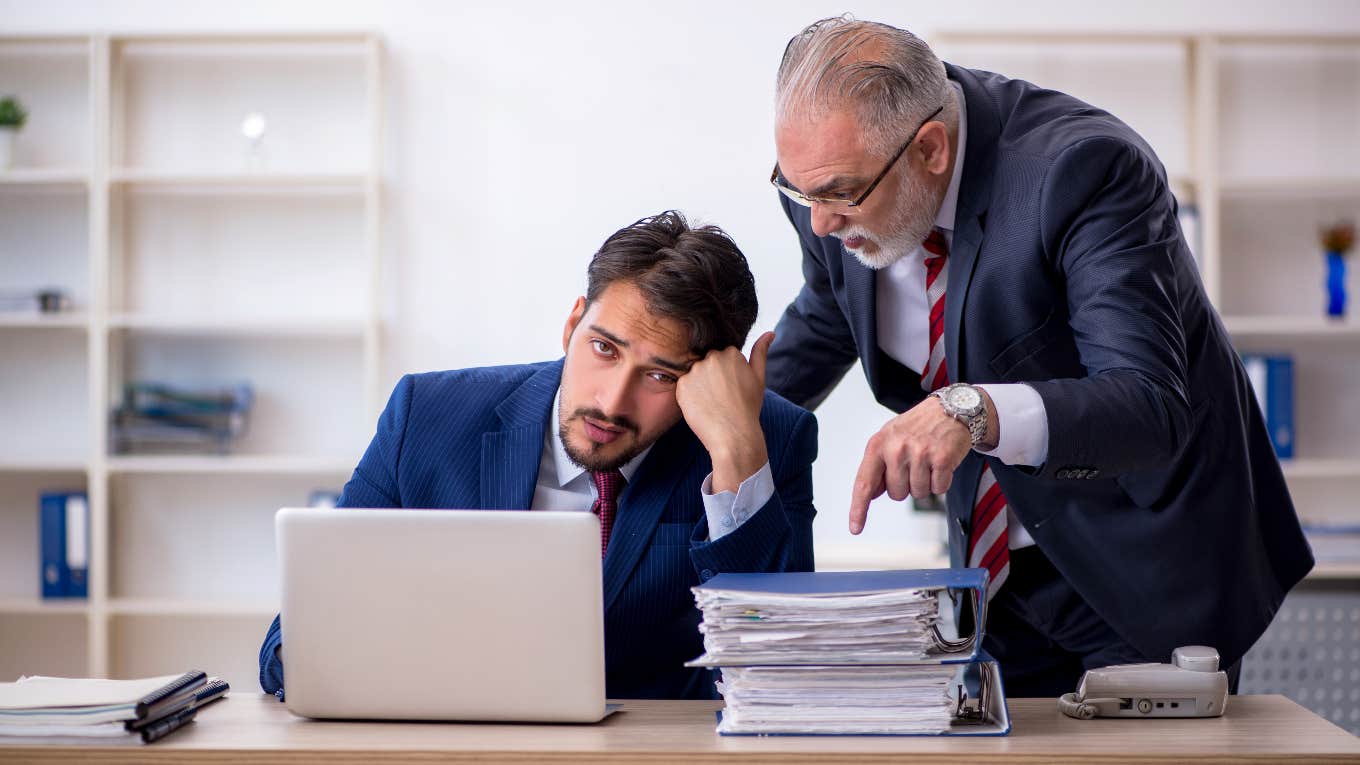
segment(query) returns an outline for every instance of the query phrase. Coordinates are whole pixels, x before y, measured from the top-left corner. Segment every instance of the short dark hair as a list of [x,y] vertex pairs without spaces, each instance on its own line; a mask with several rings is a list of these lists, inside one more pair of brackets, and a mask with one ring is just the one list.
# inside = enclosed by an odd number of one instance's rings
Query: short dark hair
[[731,237],[718,227],[710,225],[692,228],[682,213],[672,210],[642,219],[614,233],[601,246],[588,267],[587,304],[597,299],[612,283],[623,281],[639,288],[650,312],[680,321],[689,328],[690,351],[701,357],[711,350],[743,345],[759,311],[755,284],[746,259]]

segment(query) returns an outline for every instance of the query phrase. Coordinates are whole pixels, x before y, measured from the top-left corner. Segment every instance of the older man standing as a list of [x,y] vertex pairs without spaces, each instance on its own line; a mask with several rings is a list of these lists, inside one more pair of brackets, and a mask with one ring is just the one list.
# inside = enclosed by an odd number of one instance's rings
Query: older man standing
[[993,74],[943,64],[917,36],[887,25],[834,17],[813,24],[791,39],[778,72],[774,184],[802,245],[805,286],[780,320],[769,359],[767,384],[796,403],[814,408],[858,360],[878,401],[898,413],[869,441],[852,492],[849,527],[862,530],[872,498],[948,492],[952,562],[991,570],[987,647],[1000,660],[1010,694],[1051,697],[1072,689],[1086,667],[1167,658],[1178,644],[1208,644],[1233,668],[1262,632],[1288,590],[1306,574],[1313,562],[1241,363],[1205,293],[1181,232],[1163,167],[1145,141],[1114,116],[1063,94]]

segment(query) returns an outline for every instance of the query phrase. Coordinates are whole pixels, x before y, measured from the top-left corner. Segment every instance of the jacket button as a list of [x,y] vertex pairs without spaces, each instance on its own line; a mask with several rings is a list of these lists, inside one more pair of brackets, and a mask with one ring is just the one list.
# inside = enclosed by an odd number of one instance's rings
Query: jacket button
[[713,578],[714,574],[711,570],[705,569],[700,572],[701,581],[706,581]]

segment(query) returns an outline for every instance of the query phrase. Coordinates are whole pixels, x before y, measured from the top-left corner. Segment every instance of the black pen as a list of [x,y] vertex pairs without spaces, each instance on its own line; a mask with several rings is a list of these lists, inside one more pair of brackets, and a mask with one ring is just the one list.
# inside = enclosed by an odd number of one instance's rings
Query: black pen
[[141,735],[143,743],[151,743],[162,738],[193,720],[197,712],[197,707],[191,707],[157,721],[141,729]]
[[186,673],[167,685],[143,697],[136,705],[135,714],[138,719],[145,719],[157,704],[161,704],[204,683],[207,678],[206,673],[200,670],[195,670]]

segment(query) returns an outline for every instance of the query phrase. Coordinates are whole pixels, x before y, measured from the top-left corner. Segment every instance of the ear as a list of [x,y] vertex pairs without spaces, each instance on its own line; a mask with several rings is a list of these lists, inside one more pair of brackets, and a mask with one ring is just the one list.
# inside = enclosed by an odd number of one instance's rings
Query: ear
[[934,175],[944,175],[950,169],[950,159],[953,149],[949,134],[944,122],[937,120],[933,120],[922,127],[917,140],[917,144],[921,153],[922,163],[926,171]]
[[581,320],[586,310],[586,298],[583,296],[577,298],[569,315],[565,325],[562,340],[562,344],[564,353],[568,350],[569,342],[574,330]]

